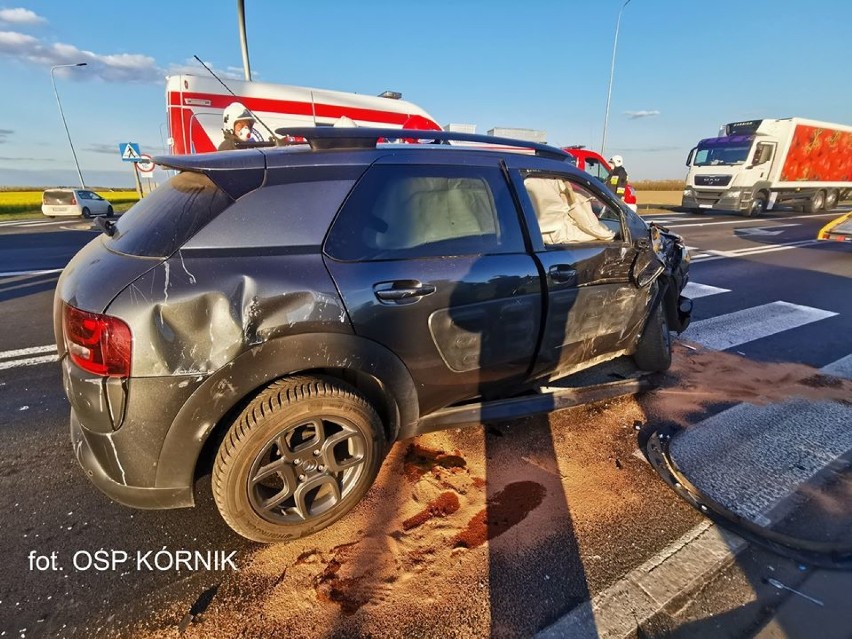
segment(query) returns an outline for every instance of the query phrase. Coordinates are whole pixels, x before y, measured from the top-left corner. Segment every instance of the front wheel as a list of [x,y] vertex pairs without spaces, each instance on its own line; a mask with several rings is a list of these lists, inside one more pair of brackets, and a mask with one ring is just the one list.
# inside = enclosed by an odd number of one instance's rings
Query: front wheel
[[746,213],[747,217],[760,217],[766,211],[767,203],[767,198],[765,194],[759,193],[754,196],[750,207]]
[[246,407],[231,427],[219,449],[212,473],[213,496],[221,515],[235,532],[253,541],[268,543],[298,539],[323,529],[341,518],[362,499],[374,481],[382,462],[385,444],[381,420],[375,410],[357,390],[339,381],[321,377],[294,377],[273,382]]
[[114,217],[114,210],[112,206],[110,206],[107,208],[106,217],[110,218]]
[[668,325],[668,321],[663,306],[665,302],[661,300],[657,306],[638,342],[633,358],[638,368],[645,371],[660,372],[670,369],[672,358],[672,351],[671,336]]

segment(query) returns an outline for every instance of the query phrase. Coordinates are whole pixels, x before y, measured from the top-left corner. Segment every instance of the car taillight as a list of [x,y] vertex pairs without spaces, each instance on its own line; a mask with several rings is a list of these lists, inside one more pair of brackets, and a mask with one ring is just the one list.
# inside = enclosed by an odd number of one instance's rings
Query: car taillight
[[77,203],[76,197],[74,196],[72,196],[71,205],[76,205]]
[[66,346],[71,360],[82,369],[96,375],[106,377],[112,376],[129,377],[130,373],[132,346],[132,336],[128,325],[120,319],[106,315],[87,312],[65,304],[63,311],[63,332]]
[[636,204],[636,197],[635,192],[632,186],[628,184],[625,189],[624,202],[628,204]]

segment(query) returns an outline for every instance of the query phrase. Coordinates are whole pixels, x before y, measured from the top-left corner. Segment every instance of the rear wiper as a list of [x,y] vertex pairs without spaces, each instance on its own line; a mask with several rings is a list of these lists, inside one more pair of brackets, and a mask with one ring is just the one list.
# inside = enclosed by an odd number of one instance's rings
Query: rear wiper
[[96,220],[96,224],[102,229],[104,233],[111,237],[115,235],[116,231],[116,225],[114,221],[103,217],[97,217]]

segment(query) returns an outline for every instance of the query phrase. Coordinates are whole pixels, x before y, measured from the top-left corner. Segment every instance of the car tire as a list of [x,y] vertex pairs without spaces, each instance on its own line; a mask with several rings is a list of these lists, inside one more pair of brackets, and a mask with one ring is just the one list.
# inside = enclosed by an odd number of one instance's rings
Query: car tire
[[327,527],[340,519],[363,498],[375,479],[384,457],[385,441],[381,420],[373,407],[358,391],[342,382],[328,378],[300,376],[273,382],[250,402],[232,425],[221,444],[213,467],[212,484],[214,499],[225,522],[238,534],[253,541],[268,543],[295,540]]
[[766,195],[762,193],[755,194],[750,207],[745,213],[746,217],[755,218],[762,216],[766,209],[768,200]]
[[822,191],[817,191],[806,203],[804,209],[806,213],[811,214],[817,213],[824,208],[826,202],[825,193]]
[[834,190],[829,190],[826,192],[825,199],[824,208],[826,211],[830,211],[834,210],[837,206],[838,202],[838,192]]
[[82,217],[85,218],[91,218],[91,213],[89,209],[85,207],[82,210]]
[[661,301],[656,308],[637,344],[633,357],[635,364],[643,371],[660,372],[670,369],[672,357],[671,335],[669,330],[668,321],[663,306],[665,302]]
[[114,217],[114,210],[112,206],[110,206],[107,208],[106,217],[110,218]]

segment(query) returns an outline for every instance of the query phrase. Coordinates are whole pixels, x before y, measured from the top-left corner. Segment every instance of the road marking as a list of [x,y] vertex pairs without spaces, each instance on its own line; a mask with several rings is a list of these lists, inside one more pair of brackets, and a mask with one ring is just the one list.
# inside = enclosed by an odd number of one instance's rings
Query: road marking
[[[782,224],[769,227],[746,227],[734,229],[734,233],[738,235],[753,236],[776,236],[784,233],[787,227],[796,227],[801,225],[796,223],[797,224]],[[781,229],[779,230],[772,230],[774,229]]]
[[617,582],[587,601],[578,606],[551,625],[535,635],[536,639],[561,639],[567,637],[574,639],[618,639],[635,636],[637,628],[641,627],[660,611],[673,602],[684,592],[692,592],[704,585],[716,574],[731,563],[734,557],[748,545],[744,540],[707,522],[703,521],[659,553],[630,572]]
[[834,401],[816,402],[798,399],[778,404],[763,405],[739,404],[688,427],[671,440],[671,455],[677,466],[693,485],[729,510],[761,526],[772,524],[771,513],[781,502],[823,469],[852,448],[852,408]]
[[56,269],[35,270],[23,271],[16,271],[0,272],[0,277],[12,277],[32,275],[36,275],[56,273],[60,273],[65,269],[61,268]]
[[834,212],[829,214],[824,214],[800,216],[794,216],[782,218],[773,218],[760,220],[754,219],[743,218],[735,220],[712,222],[696,223],[679,224],[671,226],[674,228],[701,227],[715,225],[743,224],[751,221],[756,223],[767,222],[777,219],[783,221],[794,219],[814,219],[828,217],[838,217]]
[[786,243],[774,244],[769,246],[751,247],[729,251],[724,251],[708,249],[701,254],[691,256],[693,262],[702,262],[741,257],[787,250],[820,244],[819,240],[814,239]]
[[692,322],[683,335],[686,340],[696,342],[715,350],[724,350],[742,344],[753,341],[837,315],[835,312],[779,301],[753,307],[703,320]]
[[13,360],[0,362],[0,370],[5,370],[14,368],[23,367],[58,361],[58,354],[51,354],[42,356],[29,358],[21,360]]
[[[741,404],[692,426],[684,433],[712,441],[695,441],[693,448],[699,464],[713,459],[714,463],[705,465],[721,472],[723,487],[731,482],[730,473],[747,470],[752,476],[742,482],[745,495],[735,494],[733,506],[746,504],[756,520],[763,525],[772,524],[766,514],[773,513],[800,484],[792,485],[791,478],[785,478],[787,492],[772,491],[772,497],[761,496],[759,490],[767,487],[766,476],[778,477],[779,472],[799,471],[800,475],[810,472],[805,481],[844,454],[850,445],[849,408],[827,403],[817,405],[798,402],[806,407],[796,420],[789,419],[790,405],[763,407]],[[736,535],[703,521],[679,539],[608,588],[582,604],[536,635],[536,639],[560,639],[564,637],[586,639],[634,637],[637,630],[675,600],[680,600],[702,587],[727,566],[747,547],[747,543]],[[740,429],[756,460],[764,460],[765,476],[750,459],[746,461],[731,459],[725,464],[716,463],[712,448],[727,454],[733,446],[730,432],[721,433],[708,422],[726,415],[727,426]],[[779,439],[776,428],[779,422],[767,417],[766,411],[779,408],[780,417],[803,431],[794,434],[803,444],[804,451],[794,451],[787,462],[778,458],[775,448]],[[852,354],[819,369],[827,375],[840,369],[852,377]],[[824,419],[824,411],[845,410],[845,414],[835,415],[829,420]],[[749,411],[764,411],[756,421],[750,419]],[[672,448],[684,446],[677,436],[672,442]],[[813,406],[820,406],[819,415],[811,414]],[[689,473],[692,483],[705,490]],[[818,424],[817,433],[811,426],[812,422]],[[743,423],[743,417],[749,418],[753,423]],[[644,461],[644,456],[637,450],[637,456]]]
[[693,282],[689,282],[683,289],[682,294],[688,298],[695,299],[723,293],[730,292],[730,289],[721,288],[697,283]]
[[49,345],[39,346],[0,352],[0,360],[4,360],[19,357],[44,353],[55,352],[56,350],[56,346],[51,344]]
[[825,374],[852,380],[852,354],[850,354],[821,368],[820,371]]
[[50,344],[48,345],[31,347],[0,352],[0,360],[8,360],[6,361],[0,361],[0,371],[14,368],[31,366],[58,361],[58,356],[55,345]]

